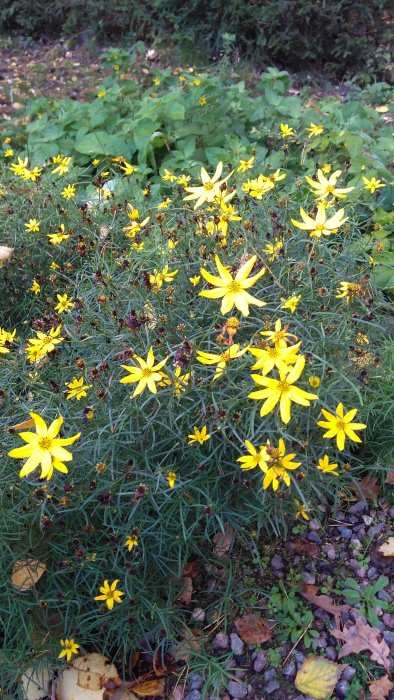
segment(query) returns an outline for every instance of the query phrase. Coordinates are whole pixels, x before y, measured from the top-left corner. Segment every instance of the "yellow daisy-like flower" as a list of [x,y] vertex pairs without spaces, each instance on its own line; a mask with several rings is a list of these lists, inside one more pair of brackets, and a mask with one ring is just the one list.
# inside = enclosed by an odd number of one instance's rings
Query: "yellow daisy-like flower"
[[62,190],[61,195],[63,198],[69,200],[74,198],[75,196],[76,190],[75,185],[71,184],[69,184]]
[[0,354],[6,354],[10,352],[10,346],[13,342],[16,334],[16,329],[10,333],[4,329],[0,327]]
[[161,288],[164,282],[172,282],[177,274],[178,270],[171,272],[168,271],[168,264],[164,266],[164,267],[160,273],[156,268],[154,271],[154,273],[149,275],[149,280],[151,285],[156,287]]
[[295,516],[296,519],[302,518],[307,521],[309,520],[308,508],[298,500],[294,499],[297,508]]
[[199,283],[201,279],[201,276],[199,275],[197,275],[193,277],[189,277],[189,280],[193,286],[197,286]]
[[48,428],[42,417],[35,413],[31,412],[30,415],[33,420],[35,425],[36,433],[30,432],[20,432],[18,436],[28,444],[14,449],[9,452],[8,456],[18,459],[28,457],[20,472],[20,477],[27,476],[40,465],[41,469],[40,478],[49,480],[52,477],[54,468],[63,473],[68,473],[68,469],[64,463],[73,459],[72,455],[69,451],[64,449],[64,446],[72,444],[80,437],[81,433],[68,438],[60,438],[56,437],[59,432],[64,420],[61,416],[53,421]]
[[327,180],[321,168],[317,170],[317,182],[308,176],[304,177],[312,189],[310,191],[319,199],[325,199],[331,196],[333,197],[344,198],[346,194],[354,190],[354,187],[338,188],[336,186],[337,181],[340,176],[342,171],[338,170],[331,174]]
[[190,445],[197,443],[202,444],[206,441],[210,439],[211,435],[207,433],[207,427],[205,424],[201,429],[201,430],[194,426],[193,433],[186,436],[189,438],[188,443]]
[[277,344],[271,347],[259,348],[249,347],[248,349],[251,354],[259,359],[257,361],[251,368],[255,370],[260,370],[264,376],[268,374],[276,367],[280,372],[285,373],[289,371],[289,365],[295,364],[299,356],[298,353],[302,341],[301,341],[295,345],[287,346],[286,345],[282,346]]
[[339,403],[334,414],[322,409],[322,413],[326,419],[325,421],[317,421],[317,425],[327,429],[322,438],[336,438],[336,442],[339,452],[344,450],[346,438],[357,443],[361,443],[362,441],[355,431],[367,428],[366,424],[352,422],[357,413],[357,409],[352,409],[345,413],[343,404]]
[[60,644],[63,648],[61,652],[59,653],[58,657],[59,659],[65,657],[67,661],[70,661],[73,655],[77,655],[79,652],[80,645],[76,644],[73,639],[64,639],[66,640],[61,639]]
[[190,200],[197,200],[194,206],[195,210],[205,202],[213,202],[216,198],[220,198],[222,193],[221,188],[224,183],[228,180],[232,173],[226,176],[224,179],[220,180],[223,168],[223,163],[219,161],[214,174],[211,178],[203,166],[201,169],[200,174],[202,182],[202,186],[193,186],[185,187],[185,191],[192,193],[183,198],[185,201]]
[[281,135],[283,139],[289,138],[295,136],[295,132],[294,128],[288,126],[288,124],[281,123],[279,128],[280,128]]
[[353,283],[344,281],[340,283],[340,287],[336,290],[341,293],[336,295],[336,298],[345,298],[347,304],[357,296],[358,296],[362,289],[362,285],[358,283]]
[[171,386],[172,383],[174,387],[174,392],[176,396],[180,396],[186,390],[191,378],[191,373],[189,372],[182,374],[182,368],[179,366],[177,366],[173,375],[171,378],[164,372],[162,372],[162,381],[159,382],[159,386]]
[[265,272],[265,268],[261,269],[258,273],[248,279],[248,277],[257,259],[256,255],[253,256],[241,266],[234,278],[230,273],[222,264],[217,254],[215,258],[216,265],[220,276],[216,277],[205,270],[205,268],[201,268],[200,272],[206,281],[215,287],[214,289],[201,291],[198,295],[207,298],[215,299],[223,297],[221,305],[221,313],[225,314],[231,311],[234,306],[245,316],[249,316],[249,305],[253,304],[260,307],[264,306],[266,303],[250,295],[246,290],[254,285],[257,281]]
[[250,196],[255,199],[261,200],[264,194],[271,190],[275,188],[275,183],[273,180],[262,174],[259,174],[257,178],[248,180],[243,184],[242,189],[245,192]]
[[275,492],[283,481],[286,486],[290,486],[290,475],[288,474],[288,470],[296,470],[301,464],[301,462],[294,462],[293,459],[296,455],[295,453],[285,454],[286,449],[283,439],[279,439],[278,448],[273,448],[267,440],[266,450],[269,456],[268,468],[265,475],[262,486],[264,490],[271,486]]
[[67,393],[66,399],[69,400],[75,397],[78,401],[87,396],[87,391],[94,385],[84,385],[84,379],[82,376],[78,378],[74,377],[71,382],[65,384],[69,388],[64,392]]
[[158,210],[167,209],[170,205],[172,201],[172,199],[170,198],[166,198],[166,199],[160,202],[157,206],[157,208]]
[[30,290],[31,291],[36,295],[40,293],[41,289],[41,287],[39,283],[35,280],[33,280]]
[[316,136],[318,136],[324,132],[324,128],[321,124],[317,125],[312,122],[311,121],[310,126],[311,127],[306,128],[306,130],[308,134],[308,138],[310,139]]
[[118,603],[122,603],[121,597],[125,593],[117,589],[117,585],[119,582],[119,580],[114,580],[111,586],[108,581],[109,580],[105,580],[103,586],[99,588],[101,595],[95,596],[94,600],[105,601],[108,609],[113,610],[114,602]]
[[124,546],[127,546],[129,553],[133,548],[138,546],[138,530],[134,529],[131,535],[127,537],[125,541]]
[[243,173],[252,168],[255,160],[255,156],[252,156],[250,159],[246,160],[240,160],[238,166],[236,170]]
[[198,350],[197,352],[196,359],[201,363],[205,365],[211,365],[216,364],[216,370],[212,381],[214,381],[221,376],[230,360],[242,356],[247,350],[247,348],[240,350],[238,344],[233,344],[220,354],[211,353]]
[[261,331],[260,335],[267,337],[269,341],[276,346],[283,348],[287,346],[287,340],[290,339],[297,341],[299,339],[295,335],[287,331],[289,325],[285,325],[282,329],[282,324],[279,318],[275,323],[275,331]]
[[364,183],[366,189],[373,193],[376,191],[374,190],[380,189],[386,185],[380,180],[374,177],[370,178],[372,179],[368,179],[362,175],[362,179]]
[[280,379],[275,379],[255,374],[250,375],[255,383],[265,388],[251,392],[247,397],[257,400],[265,399],[259,412],[262,417],[272,412],[278,403],[280,407],[280,414],[282,421],[286,424],[291,420],[291,401],[304,406],[310,406],[310,401],[318,399],[317,395],[307,392],[294,385],[301,375],[305,365],[305,356],[300,356],[294,366],[287,374],[280,372]]
[[299,302],[301,298],[301,295],[294,295],[289,298],[290,299],[284,300],[286,299],[281,299],[282,303],[281,308],[284,309],[288,309],[291,311],[292,315],[296,310],[298,306]]
[[339,464],[335,463],[331,463],[330,464],[328,455],[325,454],[323,458],[320,458],[317,465],[317,469],[325,473],[331,473],[335,475],[336,476],[338,476],[337,469]]
[[317,209],[316,218],[314,219],[306,213],[304,209],[300,207],[300,214],[304,222],[299,222],[293,219],[291,219],[292,224],[299,229],[309,231],[311,237],[319,238],[322,236],[328,236],[336,232],[338,228],[344,224],[348,219],[348,217],[344,217],[344,209],[340,209],[332,216],[328,218],[325,204],[320,203]]
[[138,171],[138,167],[135,166],[125,161],[123,161],[123,165],[120,166],[126,176],[128,176],[134,174],[134,172]]
[[58,156],[52,161],[56,164],[57,162],[57,166],[56,168],[52,170],[52,174],[54,174],[58,173],[59,175],[60,176],[68,172],[70,164],[72,159],[71,157],[62,156]]
[[162,378],[161,368],[165,365],[167,358],[155,365],[155,360],[152,346],[148,352],[146,360],[136,355],[132,358],[139,364],[139,367],[123,365],[120,365],[129,372],[129,375],[120,379],[119,382],[124,384],[131,383],[137,383],[137,386],[133,394],[133,398],[139,395],[145,390],[146,386],[152,393],[157,394],[156,383],[160,382]]
[[26,223],[25,224],[26,232],[30,233],[33,232],[39,232],[40,228],[40,221],[34,218],[32,218]]
[[27,343],[26,351],[30,362],[34,362],[36,360],[53,351],[58,344],[62,342],[64,338],[60,336],[59,338],[62,326],[60,325],[55,328],[51,328],[47,334],[40,331],[36,331],[37,338],[28,338]]
[[16,163],[11,163],[9,167],[10,170],[16,175],[20,176],[24,174],[26,172],[28,163],[28,157],[25,157],[25,159],[23,159],[18,156],[18,162]]
[[68,239],[71,235],[65,232],[65,225],[60,223],[59,227],[59,231],[53,234],[47,234],[49,241],[52,245],[57,245]]
[[67,311],[71,310],[74,306],[74,303],[69,299],[67,294],[66,293],[62,295],[58,294],[56,295],[57,297],[58,303],[55,307],[55,311],[56,311],[60,314]]
[[266,449],[266,446],[260,446],[258,451],[249,440],[245,440],[245,445],[249,453],[249,454],[237,458],[237,461],[241,463],[240,468],[243,470],[250,470],[258,467],[265,473],[267,472],[268,468],[267,464],[269,460],[269,456]]
[[177,476],[176,472],[172,471],[169,471],[167,474],[166,479],[168,483],[170,488],[174,488],[177,477]]

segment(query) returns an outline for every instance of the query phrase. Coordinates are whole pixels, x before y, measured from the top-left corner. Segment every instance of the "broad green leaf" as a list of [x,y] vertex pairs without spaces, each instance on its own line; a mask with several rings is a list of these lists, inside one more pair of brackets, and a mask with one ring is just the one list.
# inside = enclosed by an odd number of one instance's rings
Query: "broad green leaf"
[[98,131],[86,135],[76,142],[74,147],[76,151],[83,154],[92,156],[97,155],[122,155],[127,159],[129,156],[129,148],[126,142],[118,136],[109,134],[103,131]]

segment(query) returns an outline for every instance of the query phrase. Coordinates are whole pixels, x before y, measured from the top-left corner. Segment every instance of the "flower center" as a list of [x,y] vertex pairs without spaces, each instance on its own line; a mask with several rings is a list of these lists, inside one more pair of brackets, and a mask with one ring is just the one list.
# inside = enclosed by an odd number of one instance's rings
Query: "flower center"
[[235,280],[234,280],[228,284],[228,292],[235,293],[239,293],[241,290],[242,292],[242,287],[241,283]]
[[336,425],[338,429],[344,431],[346,427],[346,423],[342,420],[337,420]]
[[142,376],[145,377],[150,377],[152,373],[152,370],[149,368],[144,368],[142,371]]
[[39,442],[39,446],[43,449],[48,449],[51,447],[52,441],[50,438],[44,437],[45,438],[41,438]]
[[287,381],[283,380],[278,382],[278,387],[281,393],[285,393],[290,390],[291,386]]
[[318,224],[317,223],[315,231],[316,230],[317,231],[323,231],[325,229],[325,225],[323,224]]
[[225,352],[220,354],[220,360],[225,363],[227,363],[229,359],[229,352],[227,351]]
[[207,191],[211,191],[214,187],[214,183],[210,182],[206,182],[205,184],[204,182],[204,189]]
[[271,347],[267,350],[269,357],[274,358],[278,357],[279,353],[276,347]]

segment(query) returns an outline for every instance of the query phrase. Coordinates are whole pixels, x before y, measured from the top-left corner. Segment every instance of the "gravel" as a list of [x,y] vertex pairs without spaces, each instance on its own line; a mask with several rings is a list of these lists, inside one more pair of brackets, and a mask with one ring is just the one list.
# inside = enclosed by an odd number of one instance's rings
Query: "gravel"
[[244,643],[240,637],[235,633],[231,633],[230,636],[231,651],[235,656],[239,656],[243,653],[244,647]]
[[214,638],[212,641],[212,646],[215,651],[224,651],[228,649],[229,645],[229,639],[228,635],[222,632],[219,632]]
[[262,651],[257,652],[256,656],[254,661],[253,668],[256,673],[260,673],[266,667],[267,663],[266,652],[261,650]]
[[228,690],[230,694],[233,698],[241,699],[246,697],[247,693],[247,687],[245,683],[233,681],[230,681],[228,685]]

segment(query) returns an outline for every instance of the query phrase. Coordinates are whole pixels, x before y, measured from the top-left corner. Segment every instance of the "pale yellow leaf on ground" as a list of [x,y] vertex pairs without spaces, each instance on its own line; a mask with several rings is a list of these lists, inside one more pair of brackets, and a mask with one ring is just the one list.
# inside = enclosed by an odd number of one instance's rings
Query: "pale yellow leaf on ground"
[[77,657],[72,663],[73,668],[78,671],[78,678],[77,683],[80,687],[92,690],[99,690],[105,687],[106,682],[111,679],[121,685],[121,680],[118,674],[116,667],[110,662],[108,658],[96,652]]
[[30,668],[26,670],[21,679],[21,683],[23,691],[23,696],[24,700],[41,700],[42,697],[46,697],[49,693],[50,676],[48,667],[44,666],[45,667],[32,669]]
[[165,692],[165,679],[163,678],[154,679],[138,682],[131,687],[131,691],[141,697],[156,696],[163,696]]
[[317,700],[328,700],[331,695],[344,667],[321,657],[311,655],[304,661],[295,678],[295,686],[301,692]]
[[[59,675],[56,688],[56,700],[103,700],[104,696],[104,689],[94,690],[82,688],[78,685],[78,680],[79,672],[73,668],[69,668]],[[130,698],[129,700],[134,700],[134,698]]]
[[386,675],[370,683],[369,688],[370,696],[370,700],[386,700],[389,694],[394,687],[394,683],[390,681],[388,675]]
[[387,541],[380,546],[378,550],[384,556],[391,557],[389,556],[394,556],[394,537],[389,537]]
[[2,266],[4,262],[10,258],[14,250],[14,248],[12,248],[5,246],[0,245],[0,267]]
[[25,591],[34,586],[46,570],[46,566],[45,564],[34,559],[27,559],[23,560],[19,560],[15,562],[11,578],[12,585],[19,591]]

